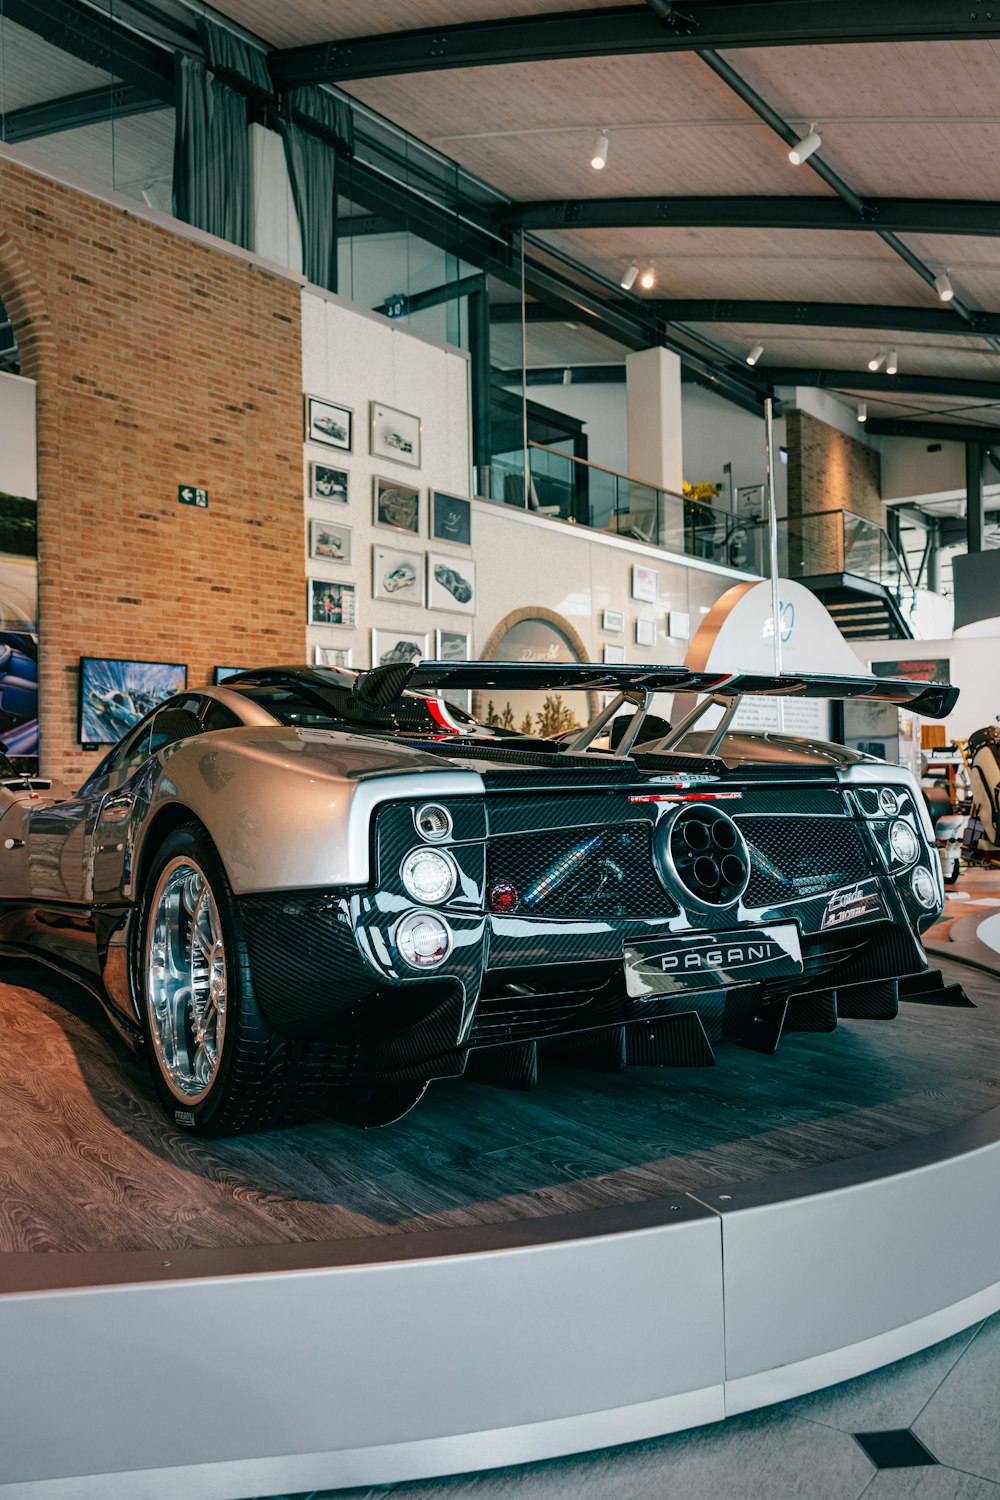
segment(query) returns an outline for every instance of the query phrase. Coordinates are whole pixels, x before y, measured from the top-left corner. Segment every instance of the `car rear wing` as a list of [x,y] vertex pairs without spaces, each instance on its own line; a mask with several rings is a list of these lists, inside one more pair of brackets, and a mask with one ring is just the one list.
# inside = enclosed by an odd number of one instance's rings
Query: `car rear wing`
[[354,688],[364,702],[387,707],[406,690],[430,694],[446,690],[543,691],[612,691],[634,702],[650,694],[672,692],[704,694],[727,699],[753,695],[831,699],[862,699],[891,704],[929,718],[942,719],[952,711],[960,691],[949,683],[865,676],[693,672],[682,666],[657,666],[551,663],[424,661],[388,664],[359,675]]

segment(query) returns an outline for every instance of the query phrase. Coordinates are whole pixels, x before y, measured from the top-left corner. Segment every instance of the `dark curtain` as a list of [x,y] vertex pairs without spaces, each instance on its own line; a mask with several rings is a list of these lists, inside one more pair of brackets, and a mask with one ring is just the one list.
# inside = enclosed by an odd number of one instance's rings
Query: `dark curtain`
[[179,218],[241,247],[252,248],[252,188],[247,99],[209,72],[198,59],[177,57],[177,91],[173,189],[174,215]]
[[350,154],[352,147],[352,119],[349,108],[344,102],[317,88],[302,88],[290,91],[286,98],[281,127],[290,182],[301,235],[304,274],[309,281],[333,291],[337,290],[337,169],[339,154]]

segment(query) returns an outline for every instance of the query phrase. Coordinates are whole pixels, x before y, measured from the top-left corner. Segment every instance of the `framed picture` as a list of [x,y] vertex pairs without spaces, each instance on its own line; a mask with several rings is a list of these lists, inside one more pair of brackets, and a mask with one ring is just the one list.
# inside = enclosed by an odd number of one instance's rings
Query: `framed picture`
[[601,618],[601,629],[609,633],[620,633],[624,628],[625,617],[623,611],[604,609]]
[[631,571],[631,597],[636,600],[655,603],[658,595],[658,570],[641,565],[633,565]]
[[247,669],[241,667],[221,666],[214,667],[214,683],[218,685],[224,682],[229,678]]
[[389,631],[372,629],[372,666],[377,666],[398,663],[416,663],[428,655],[428,638],[427,633]]
[[348,471],[316,462],[309,462],[309,495],[311,499],[325,500],[336,503],[344,504],[348,503]]
[[626,654],[624,645],[614,643],[604,643],[603,648],[603,662],[606,664],[624,664],[626,660]]
[[686,640],[690,638],[690,616],[687,612],[669,611],[666,616],[667,626],[667,634],[669,638]]
[[353,648],[345,648],[316,644],[314,651],[314,665],[341,668],[352,668]]
[[308,580],[308,622],[313,625],[326,625],[344,627],[353,627],[357,621],[355,585],[312,578]]
[[352,528],[346,525],[313,519],[310,523],[310,556],[314,559],[349,564],[352,560]]
[[80,744],[114,744],[159,702],[184,689],[187,684],[187,666],[182,664],[102,658],[80,658],[78,731]]
[[419,418],[372,401],[371,406],[371,452],[373,457],[420,467],[421,461],[421,422]]
[[337,448],[350,453],[353,447],[353,409],[308,395],[305,398],[305,441]]
[[373,599],[390,598],[397,602],[424,605],[424,563],[422,554],[393,548],[374,546],[373,551]]
[[430,508],[431,512],[430,537],[467,546],[471,545],[471,500],[438,491],[430,491]]
[[656,625],[654,620],[640,617],[635,620],[635,643],[640,646],[653,647],[656,643]]
[[374,524],[415,534],[419,534],[419,510],[420,490],[376,475],[373,480],[374,490]]
[[428,552],[427,557],[428,607],[475,615],[477,606],[476,591],[476,564],[470,559],[460,558]]
[[471,636],[466,633],[456,631],[437,629],[436,634],[436,659],[442,661],[468,661],[471,657]]

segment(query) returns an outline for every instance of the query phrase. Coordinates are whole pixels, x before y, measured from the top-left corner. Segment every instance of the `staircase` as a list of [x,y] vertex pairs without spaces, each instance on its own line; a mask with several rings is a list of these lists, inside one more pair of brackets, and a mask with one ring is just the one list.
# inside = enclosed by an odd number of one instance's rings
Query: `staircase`
[[804,514],[782,522],[788,574],[811,590],[823,603],[846,639],[913,639],[909,619],[916,593],[905,558],[898,552],[884,528],[866,518],[839,509]]
[[846,639],[912,639],[912,632],[894,595],[885,584],[849,574],[802,576],[800,581],[822,601]]

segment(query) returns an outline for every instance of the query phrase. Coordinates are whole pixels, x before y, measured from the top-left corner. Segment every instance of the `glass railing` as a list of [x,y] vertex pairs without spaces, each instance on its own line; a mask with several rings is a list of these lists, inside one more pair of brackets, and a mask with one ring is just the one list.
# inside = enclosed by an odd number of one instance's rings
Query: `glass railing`
[[476,471],[476,493],[482,497],[528,509],[537,514],[560,519],[750,573],[760,573],[766,554],[766,537],[754,523],[708,503],[683,496],[533,441],[528,447],[529,483],[525,487],[523,454],[495,455],[491,464]]
[[[875,522],[847,511],[837,509],[809,513],[778,521],[778,558],[780,576],[796,579],[812,579],[834,576],[865,578],[882,585],[894,599],[904,619],[910,620],[915,603],[916,589],[905,556],[893,545],[886,530]],[[767,545],[767,523],[757,522],[763,548]]]

